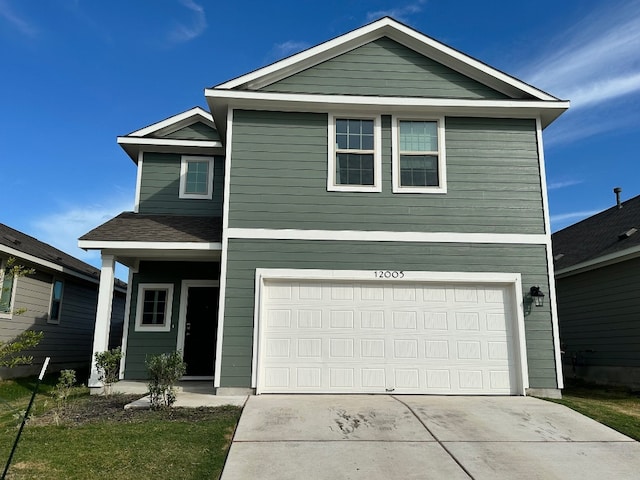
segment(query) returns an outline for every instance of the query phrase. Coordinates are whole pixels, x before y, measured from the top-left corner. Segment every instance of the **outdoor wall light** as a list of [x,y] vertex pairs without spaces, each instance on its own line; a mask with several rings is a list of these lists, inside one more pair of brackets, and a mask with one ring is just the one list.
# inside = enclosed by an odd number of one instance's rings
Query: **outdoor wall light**
[[544,298],[545,296],[543,292],[541,291],[539,286],[532,286],[530,289],[530,295],[536,307],[542,307],[544,304]]

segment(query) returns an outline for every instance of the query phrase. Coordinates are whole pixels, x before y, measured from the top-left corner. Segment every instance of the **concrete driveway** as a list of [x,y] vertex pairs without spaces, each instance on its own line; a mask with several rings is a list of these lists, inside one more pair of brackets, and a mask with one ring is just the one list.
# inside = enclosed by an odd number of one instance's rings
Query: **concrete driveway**
[[538,479],[543,480],[562,479],[640,479],[640,443],[560,405],[529,397],[457,397],[366,395],[261,395],[248,398],[222,476],[223,480],[271,479],[335,480],[340,479],[477,479]]

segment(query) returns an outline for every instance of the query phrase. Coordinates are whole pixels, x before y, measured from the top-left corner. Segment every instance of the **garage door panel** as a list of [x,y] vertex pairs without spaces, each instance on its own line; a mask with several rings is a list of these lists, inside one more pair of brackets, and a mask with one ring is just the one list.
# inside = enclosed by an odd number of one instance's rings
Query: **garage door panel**
[[470,394],[510,394],[516,391],[515,357],[509,291],[507,287],[386,283],[294,282],[266,281],[260,335],[258,383],[260,392],[344,392],[383,393],[387,391],[398,393]]

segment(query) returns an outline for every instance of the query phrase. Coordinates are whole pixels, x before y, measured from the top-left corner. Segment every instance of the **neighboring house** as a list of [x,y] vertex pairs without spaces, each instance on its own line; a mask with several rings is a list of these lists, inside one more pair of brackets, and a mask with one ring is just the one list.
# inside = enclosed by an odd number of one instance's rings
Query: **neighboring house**
[[[339,37],[205,91],[210,113],[197,107],[117,139],[138,169],[135,211],[123,213],[80,238],[80,247],[102,251],[104,288],[117,260],[130,268],[128,323],[123,340],[126,355],[121,373],[124,379],[146,379],[145,356],[178,349],[188,363],[187,378],[211,379],[218,395],[236,392],[276,393],[289,392],[492,394],[559,393],[562,384],[548,214],[541,132],[570,105],[387,17]],[[98,309],[95,349],[104,349],[109,306],[105,299]],[[531,307],[531,287],[539,287],[548,301],[541,307]],[[94,370],[91,385],[100,387]]]
[[[27,375],[40,371],[45,357],[50,356],[49,372],[67,368],[88,369],[90,365],[98,294],[99,270],[45,243],[0,223],[0,283],[2,287],[0,298],[0,341],[6,342],[28,329],[45,332],[39,345],[27,354],[35,356],[32,366],[20,366],[12,368],[0,368],[0,379]],[[112,290],[113,310],[111,321],[112,337],[109,343],[114,346],[120,345],[127,285],[117,280],[117,289]],[[5,274],[8,258],[16,258],[16,264],[36,270],[33,274],[15,278]],[[17,310],[27,309],[22,313],[16,314]]]
[[565,375],[583,378],[600,383],[627,385],[634,388],[640,387],[640,197],[636,196],[587,219],[552,234],[561,343],[564,351]]

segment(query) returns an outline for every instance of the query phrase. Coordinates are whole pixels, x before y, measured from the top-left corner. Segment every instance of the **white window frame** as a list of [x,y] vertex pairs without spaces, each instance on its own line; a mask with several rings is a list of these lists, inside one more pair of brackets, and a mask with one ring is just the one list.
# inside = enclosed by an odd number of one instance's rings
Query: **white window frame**
[[[214,157],[187,155],[182,155],[181,158],[180,183],[179,194],[179,198],[184,199],[212,199],[213,193],[214,165]],[[192,193],[186,193],[188,162],[195,161],[199,162],[208,161],[208,167],[207,192],[202,194]]]
[[[64,296],[65,287],[65,283],[62,279],[54,277],[51,286],[51,294],[50,299],[49,310],[47,318],[47,323],[54,324],[59,324],[61,316]],[[54,291],[56,282],[62,283],[62,293],[59,302],[58,315],[56,319],[51,318],[51,314],[54,300]]]
[[[5,312],[0,312],[0,318],[12,318],[13,312],[13,308],[15,303],[16,287],[17,277],[13,277],[12,290],[10,293],[9,307],[9,311]],[[4,282],[5,270],[7,266],[7,259],[0,259],[0,290],[3,286]]]
[[[382,185],[381,124],[381,119],[380,115],[375,116],[363,114],[334,114],[328,114],[328,162],[327,191],[356,192],[382,192]],[[336,183],[336,152],[336,119],[373,120],[374,124],[374,181],[373,185],[344,185]],[[364,152],[353,149],[352,153],[369,153],[369,151]]]
[[[142,283],[138,285],[138,289],[136,311],[135,331],[148,332],[168,332],[171,330],[172,312],[174,285],[171,283]],[[146,325],[142,324],[142,318],[144,298],[144,293],[148,290],[167,290],[167,298],[165,316],[165,321],[164,325]]]
[[[395,114],[392,118],[392,183],[393,193],[419,193],[442,194],[447,193],[446,158],[445,135],[445,121],[444,117],[418,117],[402,115],[397,117]],[[400,121],[413,121],[436,122],[437,126],[438,152],[425,152],[424,153],[433,154],[437,153],[438,159],[438,186],[401,186],[400,157],[400,144],[399,125]],[[423,152],[413,152],[416,153],[423,153]]]

